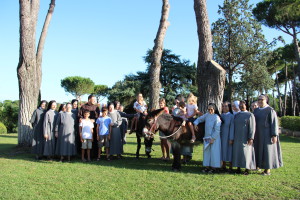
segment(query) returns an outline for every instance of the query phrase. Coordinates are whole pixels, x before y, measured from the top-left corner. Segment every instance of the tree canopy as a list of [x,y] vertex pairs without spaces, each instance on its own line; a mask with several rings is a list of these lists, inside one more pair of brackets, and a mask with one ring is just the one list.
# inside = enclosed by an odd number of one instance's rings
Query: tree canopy
[[[174,54],[171,50],[165,48],[162,54],[160,79],[162,86],[160,93],[160,96],[166,99],[168,102],[173,101],[174,97],[179,93],[186,95],[190,92],[197,92],[196,81],[196,69],[195,65],[191,65],[189,60],[181,60],[179,55]],[[141,92],[145,98],[149,98],[150,84],[149,70],[151,63],[152,50],[148,50],[144,59],[144,60],[148,67],[147,67],[145,72],[140,71],[135,74],[130,74],[125,76],[124,80],[117,82],[109,91],[109,95],[108,99],[111,101],[117,99],[126,105],[130,104],[134,100],[137,93]]]
[[77,98],[78,99],[80,99],[82,95],[92,93],[94,92],[94,83],[90,78],[86,78],[78,76],[69,76],[71,77],[67,77],[62,80],[61,81],[61,88],[62,86],[65,90],[67,92],[71,94]]
[[225,90],[224,99],[231,100],[235,89],[234,84],[234,78],[238,79],[242,79],[252,84],[246,84],[253,90],[261,90],[262,87],[270,88],[270,77],[265,67],[268,55],[268,50],[270,47],[263,34],[262,33],[261,24],[253,17],[252,10],[252,6],[249,5],[249,0],[225,0],[223,6],[219,6],[218,13],[223,15],[223,17],[218,19],[217,21],[213,23],[212,27],[214,58],[227,72],[227,84]]
[[257,20],[269,27],[278,29],[287,34],[293,36],[294,50],[294,54],[296,59],[298,63],[298,76],[300,81],[300,49],[298,43],[299,42],[297,36],[300,32],[300,0],[265,0],[262,2],[258,3],[254,9],[253,8],[253,13]]
[[[93,92],[97,99],[98,104],[103,98],[104,99],[107,95],[108,91],[108,86],[106,85],[95,85],[94,88],[94,92]],[[102,98],[101,100],[101,96]]]

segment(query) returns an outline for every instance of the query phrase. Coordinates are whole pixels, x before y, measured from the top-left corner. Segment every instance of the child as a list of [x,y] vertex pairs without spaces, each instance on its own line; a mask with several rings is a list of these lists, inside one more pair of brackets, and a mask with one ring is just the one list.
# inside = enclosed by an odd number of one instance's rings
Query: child
[[79,125],[80,141],[81,139],[82,147],[82,161],[85,162],[86,162],[85,157],[85,149],[87,152],[88,160],[90,163],[90,150],[92,149],[93,135],[93,130],[94,126],[93,122],[89,119],[90,113],[88,110],[85,110],[84,113],[84,117]]
[[180,102],[179,103],[178,107],[180,111],[179,114],[178,112],[180,118],[184,119],[183,120],[182,126],[185,126],[186,122],[188,119],[187,117],[186,119],[186,106],[184,102],[182,101]]
[[195,135],[194,128],[193,124],[192,124],[195,120],[194,116],[197,114],[198,110],[197,101],[197,97],[190,93],[187,99],[187,104],[186,109],[187,107],[187,112],[186,116],[188,119],[188,124],[192,133],[192,136],[191,143],[194,143],[196,139]]
[[96,122],[97,126],[97,131],[98,149],[98,155],[97,162],[98,160],[99,162],[102,151],[103,144],[105,146],[107,159],[108,161],[110,160],[109,156],[109,143],[111,130],[112,122],[111,118],[107,116],[108,112],[108,109],[105,107],[102,108],[102,113],[101,117],[98,118]]
[[131,134],[132,132],[137,130],[137,126],[138,120],[140,116],[141,113],[145,115],[147,115],[147,106],[143,98],[143,96],[140,92],[137,96],[137,100],[134,104],[133,107],[137,113],[138,114],[136,118],[135,116],[132,121],[130,133]]

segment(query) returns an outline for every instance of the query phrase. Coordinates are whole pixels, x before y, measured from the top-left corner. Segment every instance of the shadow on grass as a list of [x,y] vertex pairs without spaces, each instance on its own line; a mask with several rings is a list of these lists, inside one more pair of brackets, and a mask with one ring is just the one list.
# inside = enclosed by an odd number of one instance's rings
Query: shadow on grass
[[7,138],[19,138],[17,137],[19,136],[15,135],[5,134],[7,135],[1,134],[0,137]]
[[[90,162],[82,162],[79,156],[74,156],[76,157],[71,158],[71,162],[67,164],[69,164],[96,165],[107,167],[111,167],[123,169],[142,170],[156,171],[163,172],[173,172],[171,168],[173,160],[167,161],[163,161],[157,158],[146,158],[147,155],[141,154],[139,159],[135,159],[135,154],[131,153],[124,153],[122,159],[117,159],[114,157],[109,161],[105,160],[105,155],[102,155],[100,161],[93,160]],[[30,148],[24,148],[14,147],[8,151],[0,153],[0,159],[23,160],[23,161],[34,162],[52,165],[52,164],[60,162],[58,158],[55,158],[54,161],[49,161],[45,159],[40,160],[36,160],[34,155],[30,153]],[[202,169],[202,161],[197,161],[191,160],[188,164],[182,165],[182,169],[181,173],[192,173],[199,174]],[[62,165],[67,163],[62,162]]]
[[[163,161],[157,158],[147,158],[143,153],[139,159],[136,159],[134,153],[127,152],[123,154],[124,158],[120,159],[116,159],[115,157],[110,161],[106,160],[104,155],[102,156],[100,161],[85,162],[85,163],[82,162],[79,155],[72,158],[70,164],[77,164],[99,166],[119,168],[121,169],[144,170],[163,172],[173,172],[171,168],[173,160],[167,161]],[[1,144],[0,153],[0,158],[10,159],[17,160],[22,160],[30,162],[40,162],[40,163],[52,165],[53,164],[58,163],[58,157],[53,161],[42,160],[36,161],[34,155],[30,153],[31,149],[27,147],[18,147],[13,144]],[[187,173],[200,174],[202,169],[202,161],[191,160],[188,164],[182,165],[182,169],[181,173]],[[281,135],[280,138],[281,142],[288,143],[300,143],[300,139],[291,137],[285,135]],[[133,141],[126,144],[137,145]],[[232,175],[230,174],[222,174],[225,175]],[[63,165],[64,163],[60,163]],[[2,151],[5,150],[5,152]]]

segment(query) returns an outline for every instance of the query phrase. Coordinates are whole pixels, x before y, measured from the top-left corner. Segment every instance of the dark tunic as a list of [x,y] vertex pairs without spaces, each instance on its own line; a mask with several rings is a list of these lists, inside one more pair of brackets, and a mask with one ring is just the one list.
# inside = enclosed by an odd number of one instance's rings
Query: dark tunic
[[[256,132],[254,142],[256,161],[257,167],[264,169],[269,169],[278,168],[283,166],[282,156],[279,138],[278,129],[278,122],[277,115],[273,108],[269,107],[262,108],[258,108],[254,110],[254,113],[256,121]],[[275,144],[271,143],[272,136],[277,136],[278,142]]]
[[108,115],[111,119],[113,124],[110,136],[110,154],[113,155],[117,154],[121,154],[123,153],[123,149],[122,136],[121,129],[122,119],[120,115],[117,111],[112,112],[108,113]]
[[132,118],[136,115],[132,114],[128,114],[124,112],[118,111],[118,112],[120,115],[122,119],[121,129],[123,144],[125,143],[127,130],[128,130],[128,118]]
[[71,111],[75,116],[76,120],[75,118],[75,141],[77,152],[78,153],[82,152],[81,151],[81,144],[79,132],[79,118],[78,113],[79,113],[78,109],[72,109],[72,111]]
[[55,134],[55,127],[58,114],[58,112],[50,109],[46,112],[44,122],[44,126],[43,131],[44,129],[44,135],[48,135],[48,137],[47,142],[45,139],[45,144],[44,153],[42,153],[46,156],[53,156],[55,153],[55,139],[56,141]]
[[58,136],[56,148],[56,154],[62,156],[69,156],[76,155],[75,138],[75,132],[74,128],[76,116],[71,112],[66,112],[62,113],[59,113],[56,124],[55,131],[58,132]]
[[248,139],[254,139],[255,131],[255,119],[253,114],[249,112],[245,112],[241,111],[235,115],[234,122],[234,139],[233,150],[232,165],[233,167],[237,167],[249,169],[256,169],[255,158],[254,146],[253,145],[248,145],[247,143]]
[[44,147],[44,143],[43,126],[44,116],[46,111],[41,108],[39,108],[35,110],[31,118],[30,123],[32,124],[33,128],[33,134],[32,149],[32,153],[35,154],[39,155],[43,155]]
[[84,111],[86,110],[90,111],[90,117],[88,118],[93,119],[96,121],[97,118],[99,117],[100,111],[99,107],[96,105],[90,105],[87,103],[82,106],[81,107],[78,114],[79,118],[84,118]]

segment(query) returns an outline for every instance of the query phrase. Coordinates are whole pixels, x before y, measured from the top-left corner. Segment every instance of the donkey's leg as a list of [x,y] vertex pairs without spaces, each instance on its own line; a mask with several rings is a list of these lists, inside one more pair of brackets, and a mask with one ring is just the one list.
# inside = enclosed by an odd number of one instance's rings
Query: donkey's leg
[[137,133],[136,135],[137,141],[137,145],[136,158],[139,158],[139,154],[141,146],[141,138]]
[[148,158],[151,158],[151,155],[150,154],[152,150],[152,146],[154,138],[150,138],[148,139],[144,137],[145,151],[146,154]]
[[171,145],[171,146],[173,153],[173,157],[174,157],[172,166],[172,170],[175,171],[180,171],[181,169],[181,156],[180,145],[179,143],[175,141],[176,142],[172,142]]

